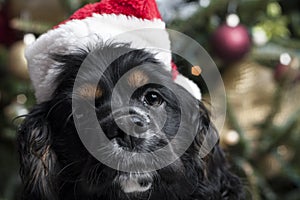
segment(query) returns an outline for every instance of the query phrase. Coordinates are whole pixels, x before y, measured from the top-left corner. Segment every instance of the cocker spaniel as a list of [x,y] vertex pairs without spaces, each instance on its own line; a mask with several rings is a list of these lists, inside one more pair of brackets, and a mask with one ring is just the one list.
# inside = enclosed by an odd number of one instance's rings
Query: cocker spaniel
[[[238,177],[230,172],[223,152],[216,142],[205,156],[201,155],[204,140],[217,134],[215,129],[211,122],[209,114],[203,103],[196,99],[185,89],[174,82],[170,73],[163,69],[162,63],[155,59],[153,54],[142,49],[131,49],[125,44],[114,44],[85,51],[81,49],[69,55],[52,55],[52,59],[63,68],[56,80],[57,86],[50,100],[35,105],[21,125],[18,135],[18,143],[20,158],[22,180],[24,184],[23,199],[38,199],[53,200],[57,199],[112,200],[138,199],[143,200],[212,200],[221,199],[235,200],[244,198],[242,185]],[[89,109],[93,110],[98,124],[88,124],[92,121]],[[101,137],[97,140],[97,132],[105,136],[106,140]],[[86,70],[79,72],[82,65],[87,65]],[[98,130],[92,126],[102,128]],[[107,143],[112,144],[107,148]],[[160,149],[165,149],[156,154]]]

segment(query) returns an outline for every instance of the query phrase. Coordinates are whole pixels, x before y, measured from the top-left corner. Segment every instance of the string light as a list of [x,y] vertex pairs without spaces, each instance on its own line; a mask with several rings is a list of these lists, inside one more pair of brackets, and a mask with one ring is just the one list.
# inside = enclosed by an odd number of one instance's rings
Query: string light
[[17,95],[17,102],[20,104],[25,104],[27,100],[27,99],[26,95],[22,94],[18,94],[20,95]]
[[191,69],[191,71],[192,75],[197,76],[199,76],[201,74],[202,70],[200,67],[201,66],[193,66]]
[[227,25],[231,27],[235,27],[240,23],[240,19],[239,19],[238,15],[234,14],[229,14],[226,19],[226,21]]
[[230,145],[234,145],[238,143],[239,141],[240,136],[239,135],[237,132],[238,131],[233,130],[229,130],[231,131],[228,131],[225,137],[225,140],[226,144]]
[[252,29],[252,34],[254,43],[259,46],[265,45],[268,41],[269,39],[266,32],[262,27],[257,26]]
[[287,53],[282,53],[280,56],[280,63],[284,65],[289,65],[290,64],[292,60],[291,56]]
[[25,44],[25,45],[29,45],[33,43],[36,39],[35,35],[31,33],[27,33],[29,34],[25,34],[23,40]]
[[206,8],[210,5],[211,1],[212,0],[199,0],[199,5],[204,8]]

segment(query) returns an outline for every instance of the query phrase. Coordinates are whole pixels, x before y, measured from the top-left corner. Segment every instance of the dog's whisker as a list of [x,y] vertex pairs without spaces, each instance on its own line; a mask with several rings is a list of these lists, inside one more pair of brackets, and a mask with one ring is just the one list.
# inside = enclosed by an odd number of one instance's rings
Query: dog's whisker
[[62,172],[73,165],[77,163],[82,162],[82,160],[76,160],[78,161],[74,161],[70,163],[61,169],[60,168],[60,172],[59,170],[57,174],[59,176]]
[[66,98],[68,97],[64,98],[58,101],[51,107],[46,115],[46,118],[48,118],[48,117],[54,109],[54,108],[60,104],[65,102],[68,98]]
[[101,172],[99,174],[98,170],[101,165],[102,164],[97,164],[97,166],[96,166],[94,171],[95,175],[94,175],[96,183],[99,182],[101,177],[103,173],[103,171],[99,171]]
[[68,115],[70,116],[67,116],[66,120],[63,126],[64,129],[70,121],[70,120],[73,116],[73,114],[77,111],[75,110]]
[[75,180],[73,189],[73,193],[75,200],[77,199],[77,192],[76,188],[77,188],[79,182],[83,181],[85,179],[79,178]]
[[149,190],[149,192],[147,200],[150,200],[153,190],[151,187]]

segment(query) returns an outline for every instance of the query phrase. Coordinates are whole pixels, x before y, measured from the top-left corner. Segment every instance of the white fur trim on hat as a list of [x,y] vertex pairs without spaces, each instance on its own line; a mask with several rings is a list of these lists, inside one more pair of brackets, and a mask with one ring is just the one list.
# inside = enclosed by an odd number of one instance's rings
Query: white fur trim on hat
[[165,28],[165,23],[159,19],[155,19],[151,20],[141,19],[131,16],[108,14],[93,14],[93,16],[80,20],[73,20],[61,25],[57,28],[49,31],[37,39],[32,45],[28,46],[25,52],[31,79],[35,90],[35,94],[38,102],[48,101],[56,87],[55,79],[61,71],[61,66],[49,57],[50,54],[69,54],[75,52],[79,49],[85,49],[92,41],[96,41],[102,39],[103,44],[106,42],[113,42],[130,43],[132,48],[141,49],[149,49],[152,53],[156,53],[156,58],[165,64],[167,70],[171,72],[171,63],[170,42],[168,34]]
[[201,100],[202,96],[201,97],[201,92],[198,86],[191,80],[186,77],[182,76],[184,75],[178,74],[174,81],[179,85],[181,85],[183,87],[193,95],[196,99]]

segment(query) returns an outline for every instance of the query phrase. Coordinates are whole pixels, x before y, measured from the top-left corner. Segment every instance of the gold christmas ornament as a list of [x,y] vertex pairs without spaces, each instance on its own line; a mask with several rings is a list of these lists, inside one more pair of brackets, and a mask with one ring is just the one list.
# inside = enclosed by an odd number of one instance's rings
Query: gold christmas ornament
[[[226,90],[227,99],[230,106],[231,112],[233,112],[238,123],[242,128],[246,138],[251,142],[250,147],[255,148],[260,144],[256,142],[260,135],[261,131],[258,126],[265,121],[273,108],[276,91],[278,87],[273,77],[274,71],[271,69],[251,61],[244,60],[228,67],[226,71],[223,75],[223,79]],[[291,84],[286,86],[282,92],[282,96],[281,105],[277,113],[274,118],[273,123],[279,126],[286,124],[289,117],[298,110],[300,110],[299,100],[300,96],[300,84]],[[225,124],[223,129],[220,134],[221,139],[221,143],[224,147],[229,145],[227,138],[229,131],[237,127],[232,127],[232,123],[227,116],[227,121]],[[280,152],[283,152],[283,148],[279,148]]]
[[26,46],[24,42],[25,41],[19,41],[12,45],[11,49],[10,47],[9,58],[9,71],[14,75],[19,78],[27,80],[29,77],[27,66],[27,62],[24,55],[24,51]]
[[260,165],[261,170],[263,171],[265,176],[270,177],[272,177],[280,173],[282,166],[282,165],[278,159],[273,155],[269,154],[262,159],[262,163]]
[[[267,116],[270,110],[270,104],[276,87],[273,78],[273,74],[272,70],[258,64],[254,62],[244,60],[240,62],[228,67],[226,71],[223,76],[223,80],[225,85],[227,97],[231,107],[237,118],[241,127],[246,131],[248,139],[255,139],[257,132],[256,125],[262,122]],[[228,122],[225,126],[229,131],[232,128]]]

